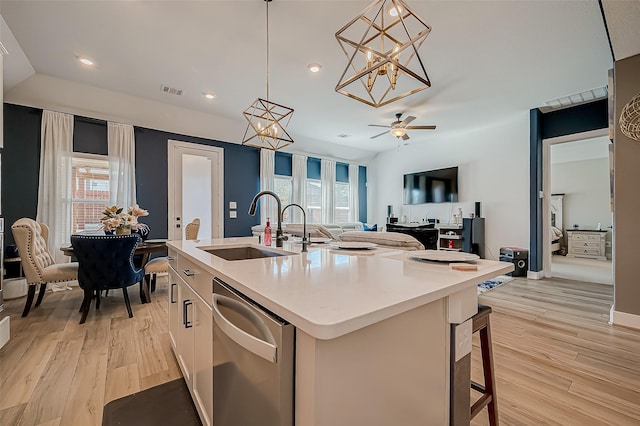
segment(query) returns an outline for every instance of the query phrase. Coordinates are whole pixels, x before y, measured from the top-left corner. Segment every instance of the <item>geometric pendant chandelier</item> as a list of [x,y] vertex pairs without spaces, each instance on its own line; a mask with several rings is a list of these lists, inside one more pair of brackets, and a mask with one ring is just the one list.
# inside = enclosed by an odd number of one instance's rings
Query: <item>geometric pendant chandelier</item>
[[286,130],[293,113],[293,109],[270,101],[269,96],[269,2],[272,0],[265,0],[266,4],[266,99],[259,98],[243,112],[243,116],[247,120],[248,124],[244,134],[242,144],[259,148],[273,150],[277,150],[286,147],[294,142]]
[[622,110],[619,121],[619,123],[622,133],[633,140],[640,141],[640,92],[626,104]]
[[420,17],[402,0],[376,0],[335,34],[337,40],[349,61],[336,87],[335,91],[374,107],[380,107],[430,87],[431,83],[427,75],[423,61],[417,53],[431,30],[430,26]]

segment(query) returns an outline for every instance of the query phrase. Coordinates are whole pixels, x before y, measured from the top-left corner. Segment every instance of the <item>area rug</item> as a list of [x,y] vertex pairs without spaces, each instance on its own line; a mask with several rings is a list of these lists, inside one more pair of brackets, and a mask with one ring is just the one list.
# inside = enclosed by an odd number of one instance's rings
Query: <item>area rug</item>
[[502,275],[497,277],[490,280],[485,281],[477,285],[478,294],[481,294],[487,291],[491,290],[512,280],[513,280],[513,276]]
[[152,425],[175,426],[197,426],[202,425],[185,382],[180,378],[154,387],[113,401],[104,406],[102,426],[131,426]]

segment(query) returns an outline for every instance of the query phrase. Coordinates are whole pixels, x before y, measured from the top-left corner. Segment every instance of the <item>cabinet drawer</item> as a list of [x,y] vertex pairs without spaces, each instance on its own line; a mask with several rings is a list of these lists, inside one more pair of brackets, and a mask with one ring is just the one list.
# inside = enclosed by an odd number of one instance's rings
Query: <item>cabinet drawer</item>
[[587,248],[573,248],[572,251],[573,254],[585,254],[589,255],[600,256],[601,254],[599,249]]
[[600,248],[600,242],[594,242],[576,241],[572,241],[571,246],[577,249],[589,248],[598,249]]
[[178,267],[177,272],[182,279],[204,300],[211,306],[213,289],[213,284],[212,275],[201,267],[197,265],[183,256],[178,256]]
[[594,241],[598,242],[601,241],[602,237],[602,235],[598,234],[594,235],[587,235],[587,240],[590,241]]
[[171,247],[168,247],[168,260],[169,266],[173,268],[175,270],[177,270],[177,264],[178,254],[176,250]]

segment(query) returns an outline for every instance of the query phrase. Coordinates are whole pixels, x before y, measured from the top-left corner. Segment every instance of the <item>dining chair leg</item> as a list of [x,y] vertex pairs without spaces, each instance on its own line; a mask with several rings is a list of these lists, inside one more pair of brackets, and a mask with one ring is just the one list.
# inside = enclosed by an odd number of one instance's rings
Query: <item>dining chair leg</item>
[[22,314],[22,318],[27,316],[29,312],[34,299],[36,287],[35,283],[34,285],[29,285],[26,303]]
[[152,273],[151,280],[150,291],[153,292],[156,290],[156,279],[157,275],[155,272],[153,275]]
[[84,324],[85,322],[90,308],[91,300],[93,296],[93,291],[90,289],[85,289],[84,292],[84,298],[81,307],[82,314],[79,325],[80,324]]
[[100,309],[101,295],[101,290],[96,290],[96,309]]
[[130,318],[134,317],[133,316],[133,315],[128,294],[127,289],[128,288],[124,287],[122,288],[124,297],[125,303],[129,317]]
[[147,286],[146,281],[142,279],[139,284],[140,284],[140,297],[141,303],[150,303],[151,299],[149,291],[149,287]]
[[41,303],[43,299],[46,289],[47,284],[45,283],[44,283],[40,285],[40,288],[37,300],[36,299],[35,307],[38,307]]

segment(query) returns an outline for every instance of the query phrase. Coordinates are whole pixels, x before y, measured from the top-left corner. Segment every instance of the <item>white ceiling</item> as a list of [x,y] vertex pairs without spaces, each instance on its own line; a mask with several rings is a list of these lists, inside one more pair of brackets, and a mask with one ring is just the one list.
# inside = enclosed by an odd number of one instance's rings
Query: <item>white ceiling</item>
[[[433,87],[377,110],[333,91],[347,62],[333,34],[368,5],[369,1],[275,0],[270,3],[270,100],[296,109],[288,129],[294,140],[309,139],[348,146],[370,154],[395,148],[397,142],[391,135],[369,140],[380,131],[366,124],[389,124],[397,111],[416,116],[414,125],[437,124],[437,131],[410,131],[411,143],[434,139],[445,141],[447,134],[475,129],[543,105],[546,101],[607,85],[607,71],[613,64],[599,5],[597,1],[430,1],[410,0],[406,2],[433,28],[420,51]],[[258,97],[265,97],[265,2],[261,0],[203,1],[37,1],[1,0],[0,13],[7,25],[2,30],[2,42],[10,53],[5,59],[5,97],[33,72],[161,102],[242,122],[242,112]],[[183,96],[166,95],[159,90],[163,83],[183,90]],[[93,70],[81,66],[75,58],[86,55],[97,61]],[[306,66],[314,61],[322,64],[321,73],[311,75]],[[208,102],[201,93],[214,92],[218,98]],[[610,2],[606,3],[633,3],[629,8],[637,11],[639,2]],[[620,4],[611,8],[620,16]]]

